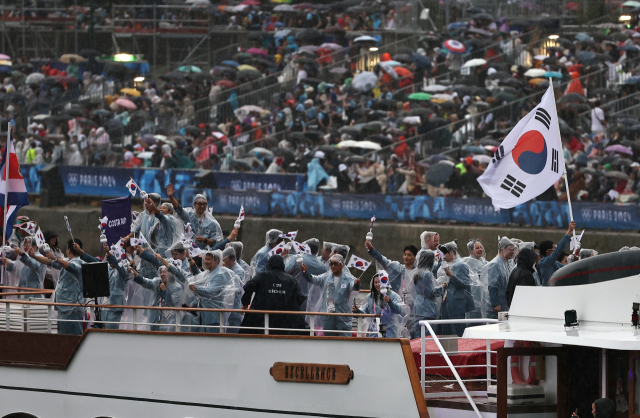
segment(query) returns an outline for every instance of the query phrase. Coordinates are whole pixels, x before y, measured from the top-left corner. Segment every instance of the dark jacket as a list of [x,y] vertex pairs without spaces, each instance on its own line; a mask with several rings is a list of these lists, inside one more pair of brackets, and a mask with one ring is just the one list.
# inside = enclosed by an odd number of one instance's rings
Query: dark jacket
[[[251,302],[251,310],[292,311],[301,311],[300,306],[306,299],[299,286],[298,282],[291,276],[284,273],[285,267],[284,259],[278,255],[273,255],[267,263],[266,271],[258,274],[245,284],[242,299],[242,305],[246,306]],[[269,315],[269,328],[282,328],[305,329],[306,323],[303,315]],[[247,313],[242,322],[242,327],[264,327],[264,315]],[[239,333],[255,334],[264,332],[259,330],[245,330],[241,328]],[[269,334],[288,335],[292,333],[285,331],[270,331]],[[255,294],[252,303],[251,298]]]
[[534,269],[533,267],[537,259],[538,255],[534,250],[527,248],[523,248],[518,255],[517,266],[510,274],[506,292],[506,298],[510,307],[515,292],[516,286],[537,286],[533,275]]

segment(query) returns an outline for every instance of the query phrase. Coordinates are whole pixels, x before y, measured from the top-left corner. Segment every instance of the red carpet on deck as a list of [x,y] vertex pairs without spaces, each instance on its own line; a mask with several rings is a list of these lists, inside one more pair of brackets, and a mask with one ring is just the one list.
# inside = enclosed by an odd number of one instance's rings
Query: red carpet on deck
[[[470,339],[458,339],[458,351],[477,351],[477,353],[467,353],[450,355],[451,362],[455,365],[478,365],[478,367],[462,368],[457,369],[460,376],[465,377],[486,376],[486,340]],[[445,366],[441,369],[426,369],[426,375],[433,375],[454,376],[441,355],[430,355],[426,354],[425,359],[426,367],[435,366]],[[420,355],[421,349],[420,338],[411,341],[411,347],[418,372],[419,374],[421,361]],[[427,338],[425,342],[425,347],[426,353],[434,353],[439,351],[435,343],[431,338]],[[495,351],[499,348],[504,346],[504,340],[492,340],[491,345],[491,351]],[[497,354],[491,354],[491,364],[496,366],[497,360]],[[492,373],[496,374],[496,369],[493,367]]]

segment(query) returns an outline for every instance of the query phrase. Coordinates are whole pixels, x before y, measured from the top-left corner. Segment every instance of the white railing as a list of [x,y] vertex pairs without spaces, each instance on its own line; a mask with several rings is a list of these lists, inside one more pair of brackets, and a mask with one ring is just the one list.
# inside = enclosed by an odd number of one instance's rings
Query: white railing
[[[442,355],[445,361],[475,412],[478,418],[483,418],[465,385],[463,380],[458,373],[457,368],[481,367],[477,365],[454,366],[440,341],[447,339],[457,339],[457,337],[447,337],[439,338],[432,328],[432,325],[450,324],[481,324],[498,323],[498,319],[477,318],[479,319],[461,319],[439,320],[424,320],[419,322],[421,329],[421,363],[420,368],[422,393],[425,394],[426,386],[425,374],[427,369],[443,369],[447,366],[434,366],[426,367],[426,355]],[[466,379],[467,382],[486,382],[487,387],[493,382],[497,382],[496,379],[492,379],[492,369],[497,368],[497,365],[491,365],[491,355],[498,353],[491,350],[491,340],[487,340],[486,351],[486,379]],[[439,353],[427,353],[425,349],[425,342],[426,332],[427,330],[438,348]],[[459,351],[457,350],[448,354],[478,353],[478,351]],[[434,380],[429,383],[451,383],[451,380]]]
[[[49,302],[45,299],[34,299],[33,296],[39,293],[50,293],[50,291],[21,293],[19,297],[30,297],[30,299],[0,299],[0,330],[12,331],[57,333],[57,322],[82,323],[89,327],[97,327],[101,328],[109,324],[116,324],[120,326],[128,326],[135,331],[143,327],[159,327],[153,331],[178,332],[197,332],[201,330],[213,329],[217,332],[226,333],[230,330],[253,330],[265,334],[276,331],[292,332],[301,335],[306,332],[311,336],[317,336],[318,332],[349,334],[355,332],[358,337],[376,336],[381,337],[379,333],[361,329],[365,318],[381,317],[377,315],[346,313],[337,313],[294,311],[269,311],[255,310],[160,307],[150,306],[122,306],[89,304],[85,305]],[[314,324],[317,316],[330,316],[349,317],[357,319],[357,330],[330,330],[310,328],[279,328],[270,326],[270,315],[300,315],[309,316],[309,324]],[[233,313],[264,315],[264,327],[245,327],[228,324],[229,315]],[[183,323],[183,314],[188,315],[200,312],[213,312],[221,314],[221,323],[207,325],[188,323]],[[57,306],[89,308],[90,318],[86,320],[62,319],[55,316]],[[160,311],[161,318],[167,318],[162,315],[171,312],[176,313],[166,322],[152,323],[146,320],[146,316],[142,315],[143,320],[138,319],[141,313],[155,310]],[[131,318],[117,322],[103,320],[105,314],[108,309],[122,309],[131,313],[122,317]],[[97,320],[96,310],[100,311],[101,320]],[[11,293],[15,298],[19,293]],[[9,295],[0,293],[0,297]]]

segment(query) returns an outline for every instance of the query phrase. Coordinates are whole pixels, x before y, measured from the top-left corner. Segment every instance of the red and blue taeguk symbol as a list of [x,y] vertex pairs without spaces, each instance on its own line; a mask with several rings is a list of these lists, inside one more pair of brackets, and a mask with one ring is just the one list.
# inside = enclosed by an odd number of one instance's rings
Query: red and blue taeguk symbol
[[355,266],[358,267],[363,267],[364,265],[365,264],[361,261],[359,260],[355,262]]
[[512,152],[512,156],[516,164],[520,169],[529,174],[534,175],[538,174],[543,171],[547,161],[547,149],[546,142],[543,135],[538,130],[532,130],[525,133],[519,138],[517,143]]

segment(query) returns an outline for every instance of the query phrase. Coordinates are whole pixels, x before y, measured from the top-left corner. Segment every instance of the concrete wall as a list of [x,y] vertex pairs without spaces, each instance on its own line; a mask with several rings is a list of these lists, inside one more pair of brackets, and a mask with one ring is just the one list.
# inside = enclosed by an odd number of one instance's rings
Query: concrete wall
[[[564,234],[563,230],[507,227],[485,227],[466,225],[406,224],[387,222],[377,222],[374,228],[374,246],[383,254],[393,260],[400,260],[404,246],[412,244],[420,248],[419,235],[426,230],[439,231],[442,243],[457,239],[461,255],[467,256],[466,245],[469,238],[481,238],[489,259],[493,258],[497,251],[497,239],[498,235],[518,238],[527,241],[539,242],[548,239],[558,242]],[[243,259],[248,262],[259,248],[264,245],[266,231],[273,228],[279,229],[285,232],[298,230],[298,240],[302,241],[314,237],[321,241],[327,241],[350,245],[352,253],[369,260],[364,244],[365,237],[370,225],[367,220],[297,219],[289,218],[270,218],[248,217],[243,223],[239,238],[243,242],[245,249]],[[101,252],[99,240],[98,219],[101,215],[101,209],[41,208],[34,206],[28,206],[21,209],[19,214],[28,216],[38,222],[43,231],[51,229],[60,234],[60,241],[69,239],[63,216],[68,216],[75,237],[83,241],[88,252],[95,255]],[[616,251],[623,246],[640,246],[640,237],[637,233],[627,232],[604,232],[593,230],[587,230],[583,238],[583,247],[594,249],[602,253]],[[235,216],[216,216],[224,231],[233,228]],[[368,279],[373,271],[373,267],[362,277]]]

